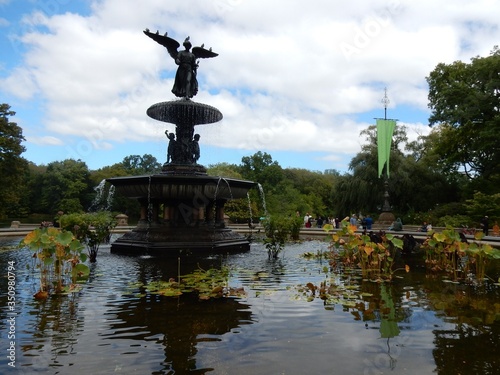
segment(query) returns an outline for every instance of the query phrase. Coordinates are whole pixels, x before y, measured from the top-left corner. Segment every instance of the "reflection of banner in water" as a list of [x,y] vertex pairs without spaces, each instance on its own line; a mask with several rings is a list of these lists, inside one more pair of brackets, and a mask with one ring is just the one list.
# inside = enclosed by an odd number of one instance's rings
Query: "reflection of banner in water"
[[380,328],[381,338],[390,338],[398,336],[400,334],[400,330],[397,323],[396,314],[394,303],[390,291],[387,290],[385,285],[381,285],[381,303],[381,310],[383,309],[386,311],[381,311],[381,321]]
[[387,177],[389,177],[389,162],[392,139],[392,136],[395,128],[396,122],[395,120],[385,119],[377,119],[377,135],[378,157],[378,176],[381,177],[385,164]]

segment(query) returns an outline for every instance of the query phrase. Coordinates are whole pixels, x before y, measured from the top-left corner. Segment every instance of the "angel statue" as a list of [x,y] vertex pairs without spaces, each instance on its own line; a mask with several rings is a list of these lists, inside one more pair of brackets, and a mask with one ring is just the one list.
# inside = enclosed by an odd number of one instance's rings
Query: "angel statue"
[[198,91],[197,71],[199,58],[209,58],[218,56],[218,54],[204,48],[204,44],[200,47],[192,47],[189,36],[183,41],[184,50],[178,51],[180,44],[175,40],[167,36],[167,33],[160,35],[159,32],[152,33],[147,29],[143,32],[158,43],[166,47],[169,54],[178,66],[172,91],[175,96],[187,99],[194,97]]

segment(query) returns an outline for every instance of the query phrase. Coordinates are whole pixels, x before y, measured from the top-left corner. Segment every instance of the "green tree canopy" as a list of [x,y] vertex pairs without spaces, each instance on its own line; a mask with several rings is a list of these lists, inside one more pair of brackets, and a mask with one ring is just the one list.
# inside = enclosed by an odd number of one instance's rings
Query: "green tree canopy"
[[277,185],[283,179],[282,169],[278,162],[272,160],[271,155],[264,152],[259,151],[251,156],[242,157],[242,163],[240,167],[240,174],[246,179],[265,185],[270,188]]
[[159,163],[155,157],[149,154],[144,154],[143,156],[137,155],[131,155],[124,158],[121,164],[122,164],[125,171],[130,175],[138,175],[156,173],[160,172],[162,167],[161,163]]
[[1,182],[0,187],[0,218],[6,214],[18,212],[23,204],[22,200],[24,187],[23,180],[28,167],[28,162],[20,155],[26,150],[22,143],[25,139],[22,133],[22,129],[15,123],[11,122],[9,118],[15,115],[15,112],[11,110],[9,104],[0,104],[0,178]]
[[[392,171],[388,182],[389,202],[398,215],[414,211],[426,211],[433,208],[439,203],[444,203],[457,198],[457,187],[454,180],[450,178],[439,169],[434,166],[434,154],[436,137],[421,137],[413,142],[408,142],[406,127],[398,125],[394,132],[390,157]],[[371,126],[360,134],[366,136],[367,143],[362,146],[362,150],[351,161],[349,166],[351,173],[337,178],[332,194],[336,215],[345,216],[353,213],[374,214],[378,213],[384,201],[384,181],[378,177],[378,164],[376,126]]]
[[68,213],[80,212],[87,209],[90,205],[94,195],[92,183],[90,179],[90,173],[86,164],[80,160],[67,159],[61,162],[53,162],[48,164],[46,169],[40,180],[41,189],[40,206],[44,208],[44,212],[49,212],[52,210],[54,213],[61,210]]
[[438,151],[444,161],[454,168],[463,170],[469,178],[483,177],[488,178],[499,174],[500,158],[500,144],[498,140],[500,132],[500,51],[496,45],[488,57],[472,57],[470,64],[459,61],[449,64],[439,63],[426,79],[429,85],[429,107],[432,113],[429,119],[430,125],[441,124],[442,128],[441,137],[438,147]]
[[209,165],[207,169],[207,174],[213,176],[218,176],[228,178],[242,179],[243,178],[239,171],[239,167],[236,165],[224,162],[222,163],[218,163],[213,165]]

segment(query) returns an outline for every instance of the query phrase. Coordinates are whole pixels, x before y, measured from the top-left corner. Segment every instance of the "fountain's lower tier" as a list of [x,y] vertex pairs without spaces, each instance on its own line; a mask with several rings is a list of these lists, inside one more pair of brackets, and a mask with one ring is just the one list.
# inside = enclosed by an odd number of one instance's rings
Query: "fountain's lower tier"
[[137,200],[140,204],[140,219],[137,226],[112,243],[110,252],[126,254],[144,254],[177,255],[202,251],[214,253],[244,251],[249,250],[249,243],[246,238],[226,227],[224,211],[224,206],[227,201],[247,197],[248,190],[255,186],[255,182],[202,175],[164,174],[109,178],[108,182],[115,186],[115,193]]

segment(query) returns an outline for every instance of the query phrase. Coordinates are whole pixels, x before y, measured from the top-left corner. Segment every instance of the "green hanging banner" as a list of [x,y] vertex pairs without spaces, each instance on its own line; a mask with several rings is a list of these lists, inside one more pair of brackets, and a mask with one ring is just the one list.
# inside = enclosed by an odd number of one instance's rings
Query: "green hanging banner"
[[378,157],[378,174],[381,178],[384,169],[384,165],[386,165],[386,169],[387,177],[389,177],[389,162],[392,139],[392,136],[395,128],[396,122],[395,120],[377,119],[377,135]]

